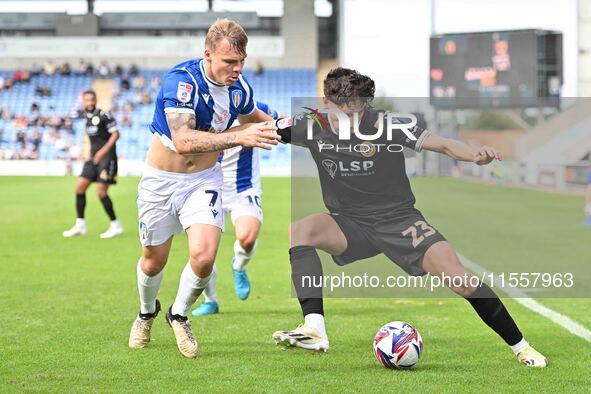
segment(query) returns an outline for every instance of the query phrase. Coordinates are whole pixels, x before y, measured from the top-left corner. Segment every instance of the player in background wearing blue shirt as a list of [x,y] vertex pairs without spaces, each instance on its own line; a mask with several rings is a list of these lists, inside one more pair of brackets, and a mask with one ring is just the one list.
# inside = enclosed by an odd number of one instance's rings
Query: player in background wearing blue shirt
[[[140,304],[140,311],[132,326],[129,339],[129,348],[143,348],[148,344],[152,325],[160,310],[160,303],[156,297],[162,281],[164,267],[167,261],[174,235],[184,230],[188,238],[189,260],[182,273],[176,298],[166,313],[166,320],[173,330],[179,351],[188,358],[197,357],[198,345],[187,317],[188,312],[209,281],[224,224],[221,204],[222,174],[217,159],[220,151],[237,146],[256,147],[271,149],[280,137],[276,133],[270,117],[255,107],[252,89],[241,74],[246,56],[247,35],[241,26],[234,21],[223,19],[215,22],[208,31],[205,41],[204,58],[188,60],[172,68],[165,77],[162,88],[156,100],[154,118],[150,127],[153,137],[138,190],[139,233],[143,251],[137,266],[137,276]],[[229,128],[237,117],[242,125]]]
[[[234,227],[236,239],[233,246],[234,254],[232,261],[232,268],[236,295],[242,300],[246,300],[250,293],[250,282],[247,275],[246,266],[252,258],[256,249],[258,236],[263,219],[262,202],[262,194],[258,150],[248,147],[241,146],[223,150],[218,160],[221,164],[223,179],[222,206],[224,213],[229,213]],[[217,292],[217,270],[215,265],[209,282],[203,292],[204,302],[191,313],[195,316],[214,314],[219,312],[219,306]],[[264,103],[257,101],[256,107],[266,113],[275,120],[279,118],[279,114]]]

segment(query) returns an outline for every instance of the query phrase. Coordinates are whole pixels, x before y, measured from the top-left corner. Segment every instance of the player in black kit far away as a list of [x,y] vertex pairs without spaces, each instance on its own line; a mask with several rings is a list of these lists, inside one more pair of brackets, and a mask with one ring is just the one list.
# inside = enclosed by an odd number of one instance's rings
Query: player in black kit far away
[[[456,140],[446,139],[431,133],[420,125],[410,125],[413,115],[397,115],[390,119],[378,110],[370,106],[376,89],[373,80],[351,69],[337,68],[330,72],[324,82],[324,104],[328,110],[339,110],[343,113],[340,117],[332,113],[316,122],[296,117],[294,126],[278,130],[283,141],[309,148],[318,169],[323,198],[329,213],[311,215],[290,225],[290,255],[292,279],[304,316],[305,324],[291,331],[277,331],[272,336],[277,344],[315,351],[328,351],[329,343],[325,328],[322,287],[304,287],[306,283],[322,283],[322,266],[316,248],[329,253],[337,264],[344,265],[382,253],[411,275],[431,274],[442,278],[453,291],[467,300],[483,321],[509,345],[521,363],[534,367],[546,367],[547,359],[528,344],[504,305],[490,287],[477,281],[465,280],[458,286],[458,282],[451,283],[445,278],[471,278],[452,247],[446,240],[422,215],[414,206],[415,200],[405,170],[405,163],[402,146],[416,151],[427,150],[444,154],[454,159],[484,165],[501,158],[493,148],[485,146],[475,148]],[[347,118],[350,126],[359,121],[358,131],[367,136],[383,127],[382,137],[371,141],[360,140],[346,123]],[[389,138],[386,123],[409,124],[406,131],[395,129]],[[350,139],[343,138],[350,131]]]
[[84,163],[83,169],[76,185],[76,207],[77,217],[75,225],[70,229],[63,232],[63,237],[70,237],[86,234],[86,228],[84,214],[86,203],[86,191],[92,182],[96,182],[96,192],[110,220],[110,227],[99,236],[104,239],[115,237],[123,232],[122,227],[116,217],[111,199],[107,193],[109,186],[116,183],[117,169],[116,140],[120,137],[116,121],[110,114],[96,107],[97,99],[95,91],[84,91],[82,96],[84,111],[84,116],[86,120],[85,130],[90,141],[90,159]]

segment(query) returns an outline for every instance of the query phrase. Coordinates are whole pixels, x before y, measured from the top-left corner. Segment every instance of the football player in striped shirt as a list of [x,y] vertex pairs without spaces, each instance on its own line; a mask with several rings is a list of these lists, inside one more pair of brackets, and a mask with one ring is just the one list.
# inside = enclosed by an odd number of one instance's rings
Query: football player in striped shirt
[[[232,261],[232,268],[236,295],[242,300],[246,300],[250,293],[250,282],[247,275],[246,266],[252,258],[256,249],[258,236],[263,219],[262,202],[262,192],[260,178],[259,157],[257,148],[239,146],[221,151],[218,161],[221,165],[223,175],[222,206],[224,213],[229,213],[234,227],[236,239],[233,246],[234,254]],[[218,313],[219,307],[217,292],[217,272],[215,264],[211,278],[204,290],[204,302],[191,313],[195,316],[199,316]],[[280,115],[264,103],[256,101],[257,108],[276,120]]]
[[[255,107],[253,96],[253,90],[241,74],[246,56],[247,35],[243,28],[234,21],[223,19],[215,22],[206,35],[204,57],[186,61],[175,66],[167,73],[155,103],[154,119],[149,129],[153,134],[138,192],[139,231],[142,253],[137,265],[137,279],[140,302],[140,310],[132,326],[128,343],[130,348],[144,348],[150,340],[151,327],[160,310],[160,304],[157,298],[174,235],[183,231],[187,233],[189,258],[181,275],[176,297],[165,316],[175,335],[178,349],[184,357],[197,357],[198,347],[187,313],[209,282],[224,223],[224,217],[221,206],[222,172],[217,160],[220,151],[237,146],[257,147],[271,149],[279,137],[270,117]],[[238,117],[242,121],[240,126],[230,127]]]

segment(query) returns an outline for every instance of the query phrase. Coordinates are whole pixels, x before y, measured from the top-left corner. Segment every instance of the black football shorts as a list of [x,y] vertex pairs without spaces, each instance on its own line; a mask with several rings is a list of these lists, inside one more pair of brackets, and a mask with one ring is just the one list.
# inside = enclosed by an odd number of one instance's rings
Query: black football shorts
[[109,184],[116,184],[117,173],[118,169],[117,158],[115,157],[110,157],[106,156],[98,165],[94,165],[93,161],[87,161],[85,162],[80,176],[94,182]]
[[347,239],[347,248],[340,256],[333,256],[333,260],[339,265],[346,265],[358,260],[369,258],[382,253],[399,266],[410,275],[418,276],[427,274],[419,265],[419,263],[429,247],[437,242],[446,240],[444,236],[426,221],[420,211],[413,209],[393,218],[383,219],[361,219],[341,214],[331,213],[330,216],[335,220]]

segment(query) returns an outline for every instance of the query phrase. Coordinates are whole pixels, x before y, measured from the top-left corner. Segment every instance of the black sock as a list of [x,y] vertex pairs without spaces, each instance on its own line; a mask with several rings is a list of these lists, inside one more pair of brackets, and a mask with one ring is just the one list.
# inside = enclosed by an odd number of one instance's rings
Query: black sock
[[82,194],[76,194],[76,204],[77,218],[82,219],[84,219],[84,214],[86,202],[86,196],[83,192]]
[[321,262],[315,248],[311,246],[296,246],[289,249],[292,275],[292,281],[304,316],[313,313],[324,314],[323,308],[322,289],[323,272]]
[[501,337],[507,344],[511,346],[516,344],[524,338],[516,324],[501,301],[491,288],[486,283],[482,283],[473,294],[466,299],[476,311],[482,320]]
[[114,211],[112,202],[109,196],[105,195],[104,197],[100,198],[101,202],[102,203],[105,210],[111,221],[117,220],[116,219],[115,213]]

